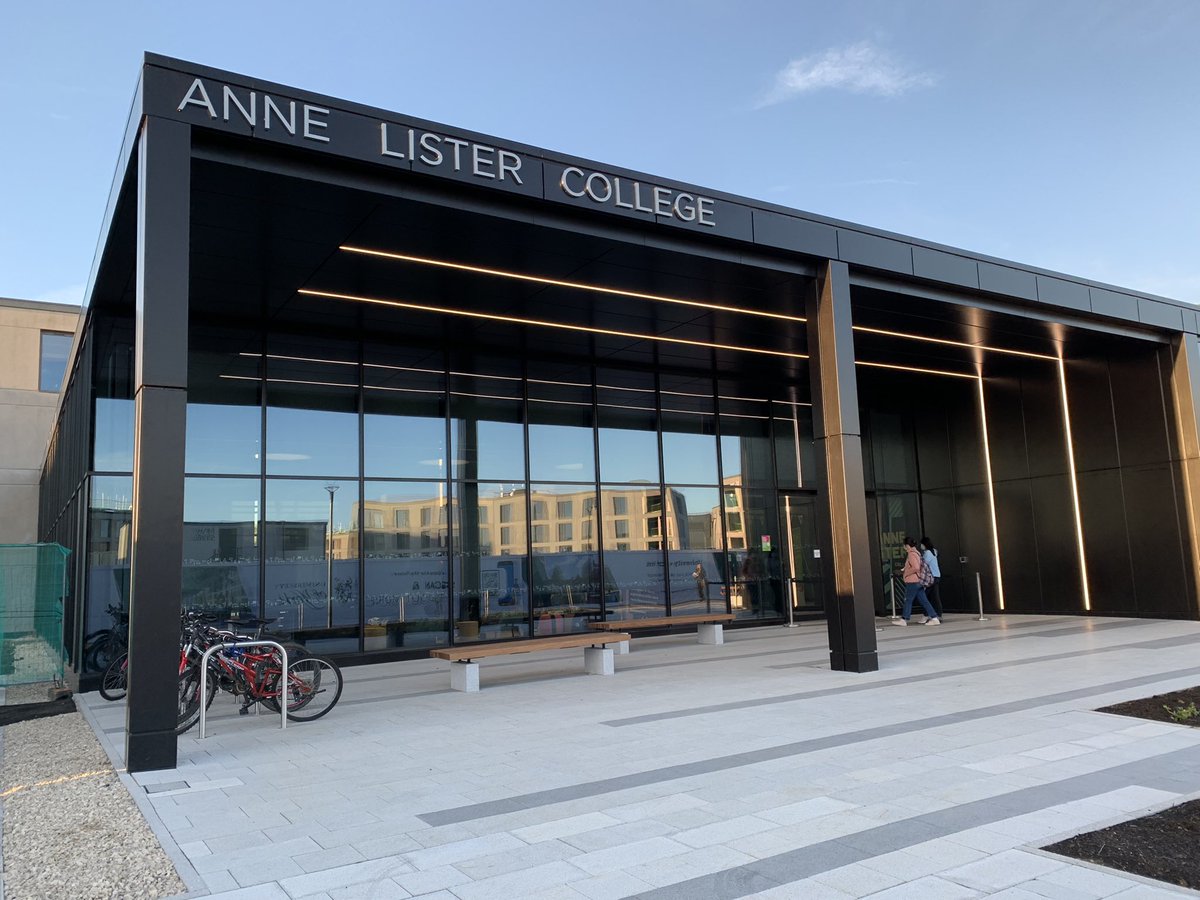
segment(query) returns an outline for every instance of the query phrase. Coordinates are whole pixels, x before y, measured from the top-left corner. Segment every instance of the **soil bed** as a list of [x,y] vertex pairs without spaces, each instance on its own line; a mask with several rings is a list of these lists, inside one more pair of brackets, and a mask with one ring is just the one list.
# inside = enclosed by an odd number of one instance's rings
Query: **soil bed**
[[1098,711],[1159,721],[1200,727],[1200,714],[1182,722],[1172,718],[1165,707],[1175,710],[1193,704],[1200,710],[1200,686],[1192,688],[1121,703],[1099,709]]
[[1200,889],[1200,800],[1184,803],[1158,813],[1071,838],[1044,848],[1048,851],[1193,889]]
[[[1192,889],[1200,889],[1200,800],[1193,800],[1160,812],[1099,830],[1079,835],[1046,847],[1048,851]],[[1179,722],[1169,712],[1194,704],[1200,709],[1200,686],[1187,689],[1126,702],[1102,708],[1097,711],[1169,723],[1200,727],[1200,715]]]

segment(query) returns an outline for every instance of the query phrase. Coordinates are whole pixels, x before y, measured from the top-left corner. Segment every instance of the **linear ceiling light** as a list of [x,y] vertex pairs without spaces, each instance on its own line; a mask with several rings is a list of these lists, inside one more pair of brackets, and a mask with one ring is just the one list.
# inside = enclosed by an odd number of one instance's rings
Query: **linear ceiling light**
[[808,355],[773,350],[630,332],[542,320],[508,316],[394,300],[307,289],[300,289],[297,293],[304,295],[356,302],[477,319],[619,337],[635,340],[644,340],[713,349],[743,352],[794,359],[807,359]]
[[339,249],[349,252],[395,260],[528,282],[646,300],[802,323],[807,321],[804,317],[706,302],[633,291],[514,272],[366,248],[350,245],[341,245]]
[[942,376],[972,379],[976,379],[978,376],[974,374],[963,373],[924,368],[856,360],[855,364],[861,366],[921,373]]
[[1034,358],[1052,362],[1058,360],[1055,356],[971,343],[947,339],[937,338],[863,326],[854,325],[852,330],[898,338],[958,347]]

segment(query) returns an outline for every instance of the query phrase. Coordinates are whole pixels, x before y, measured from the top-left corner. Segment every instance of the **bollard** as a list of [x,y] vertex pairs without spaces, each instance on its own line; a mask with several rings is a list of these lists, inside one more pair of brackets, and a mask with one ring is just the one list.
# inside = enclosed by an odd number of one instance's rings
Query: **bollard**
[[982,587],[981,584],[981,576],[978,570],[975,574],[977,590],[977,594],[979,607],[979,617],[977,621],[988,621],[988,618],[984,616]]

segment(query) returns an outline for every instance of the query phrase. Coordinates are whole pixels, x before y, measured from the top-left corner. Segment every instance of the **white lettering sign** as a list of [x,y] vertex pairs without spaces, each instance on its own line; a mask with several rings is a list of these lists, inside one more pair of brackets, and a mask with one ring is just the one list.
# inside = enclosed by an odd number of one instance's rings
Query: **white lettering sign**
[[[573,198],[586,198],[599,205],[608,205],[715,228],[715,200],[660,186],[644,185],[639,181],[628,182],[620,177],[594,171],[590,173],[576,167],[566,167],[560,177],[559,186],[564,193]],[[643,202],[644,196],[650,203]]]
[[411,161],[424,167],[437,169],[442,167],[455,172],[468,172],[475,177],[501,181],[510,180],[518,184],[524,184],[520,171],[522,163],[521,157],[516,153],[486,145],[412,128],[406,128],[381,121],[380,126],[380,156]]

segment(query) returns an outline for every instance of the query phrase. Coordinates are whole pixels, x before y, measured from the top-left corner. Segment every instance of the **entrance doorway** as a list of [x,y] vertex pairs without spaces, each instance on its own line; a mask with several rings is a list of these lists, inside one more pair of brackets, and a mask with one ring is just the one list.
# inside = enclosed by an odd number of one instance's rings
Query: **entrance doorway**
[[790,602],[791,619],[813,617],[824,613],[824,587],[818,539],[816,498],[812,493],[784,492],[780,494],[781,535],[782,543],[784,616],[788,617],[787,606]]

